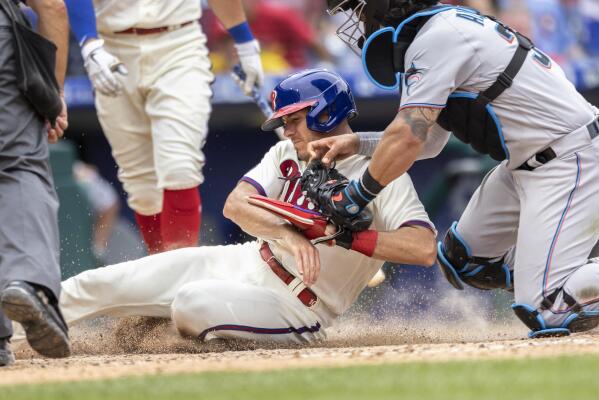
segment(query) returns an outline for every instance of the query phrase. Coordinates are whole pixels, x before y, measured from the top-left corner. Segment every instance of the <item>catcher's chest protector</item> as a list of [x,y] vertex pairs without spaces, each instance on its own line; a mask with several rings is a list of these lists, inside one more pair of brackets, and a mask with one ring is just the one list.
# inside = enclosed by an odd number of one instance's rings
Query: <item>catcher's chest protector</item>
[[[460,140],[471,145],[477,152],[490,155],[494,160],[501,161],[510,156],[504,141],[501,125],[491,103],[506,89],[510,87],[514,78],[526,59],[528,51],[534,47],[530,40],[493,18],[486,16],[498,24],[496,29],[504,35],[512,34],[516,36],[519,45],[514,55],[506,68],[489,88],[479,93],[456,91],[449,96],[446,106],[438,118],[437,123],[446,130],[451,132]],[[421,28],[431,17],[440,12],[455,8],[451,6],[440,5],[426,9],[415,14],[406,19],[396,29],[389,27],[381,29],[370,36],[366,42],[362,52],[363,64],[369,77],[377,86],[387,89],[396,89],[401,87],[401,81],[404,74],[404,60],[406,52]],[[478,14],[475,10],[460,7],[461,10]]]

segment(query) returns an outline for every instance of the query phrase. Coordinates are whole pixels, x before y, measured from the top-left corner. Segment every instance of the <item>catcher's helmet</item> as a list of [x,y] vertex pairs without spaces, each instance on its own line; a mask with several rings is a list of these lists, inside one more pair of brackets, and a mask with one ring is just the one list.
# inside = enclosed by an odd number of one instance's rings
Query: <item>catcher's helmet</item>
[[350,47],[357,55],[361,55],[361,49],[364,42],[370,35],[382,27],[387,26],[396,26],[404,19],[413,13],[436,4],[440,0],[327,0],[327,10],[330,15],[339,13],[343,13],[348,17],[339,27],[336,32],[340,39]]
[[[348,84],[342,77],[335,73],[322,69],[312,69],[290,75],[278,84],[271,93],[271,101],[274,114],[262,124],[262,130],[268,131],[283,126],[282,116],[296,112],[305,108],[309,108],[306,118],[308,129],[323,133],[328,133],[346,119],[350,120],[357,115],[354,99]],[[325,122],[321,120],[321,115],[329,115]]]

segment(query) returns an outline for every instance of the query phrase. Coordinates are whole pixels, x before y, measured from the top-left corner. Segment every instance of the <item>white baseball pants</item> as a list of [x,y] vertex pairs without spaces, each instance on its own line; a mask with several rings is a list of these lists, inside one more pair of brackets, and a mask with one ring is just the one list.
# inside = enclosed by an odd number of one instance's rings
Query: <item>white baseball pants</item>
[[212,95],[210,86],[213,80],[205,37],[198,24],[194,23],[173,31],[147,35],[125,34],[103,34],[106,50],[118,57],[126,66],[129,72],[127,76],[120,78],[124,85],[124,93],[115,98],[96,93],[96,106],[100,123],[111,146],[113,155],[119,167],[119,177],[128,195],[129,206],[135,211],[143,215],[158,214],[162,209],[162,189],[180,190],[195,187],[203,182],[202,168],[205,162],[205,157],[201,150],[206,139],[207,125],[211,110],[210,100]]
[[312,309],[308,308],[296,298],[260,257],[257,242],[251,242],[239,245],[194,247],[170,251],[123,263],[86,271],[63,282],[60,303],[63,314],[68,324],[96,316],[103,315],[119,317],[134,316],[171,317],[177,329],[182,333],[204,339],[217,338],[236,338],[285,343],[307,343],[326,338],[324,328],[331,323],[333,316],[321,302]]

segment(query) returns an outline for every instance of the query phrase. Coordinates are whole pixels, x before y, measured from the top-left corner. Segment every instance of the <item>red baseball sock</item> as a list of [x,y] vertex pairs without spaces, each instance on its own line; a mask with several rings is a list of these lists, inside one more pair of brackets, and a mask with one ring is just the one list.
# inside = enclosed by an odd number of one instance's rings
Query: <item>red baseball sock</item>
[[146,244],[149,254],[154,254],[163,251],[163,247],[161,229],[161,213],[147,216],[135,213],[135,218],[141,233],[144,241]]
[[198,243],[201,219],[201,202],[198,187],[180,190],[164,190],[163,205],[163,209],[161,215],[161,226],[164,249],[167,250],[184,247],[196,246]]

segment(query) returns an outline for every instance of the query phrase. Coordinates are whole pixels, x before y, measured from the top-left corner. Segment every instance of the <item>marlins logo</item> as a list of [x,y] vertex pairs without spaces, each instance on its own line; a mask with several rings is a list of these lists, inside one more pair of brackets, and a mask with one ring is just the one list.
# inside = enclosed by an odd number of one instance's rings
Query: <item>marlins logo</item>
[[410,91],[412,87],[418,84],[422,79],[423,75],[426,70],[425,68],[420,68],[416,67],[414,63],[412,63],[409,69],[405,72],[404,77],[404,82],[406,89],[407,95],[410,95]]

